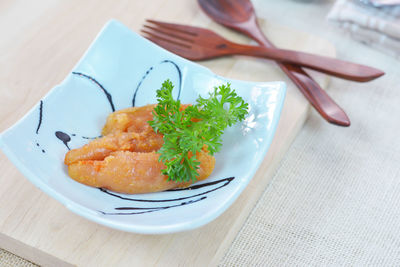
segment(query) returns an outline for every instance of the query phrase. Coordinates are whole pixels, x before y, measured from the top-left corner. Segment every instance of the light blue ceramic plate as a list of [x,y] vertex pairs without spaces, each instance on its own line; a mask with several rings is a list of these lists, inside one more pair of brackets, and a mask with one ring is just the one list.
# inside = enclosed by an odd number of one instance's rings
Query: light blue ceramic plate
[[[75,213],[95,222],[120,230],[139,233],[154,234],[168,233],[192,229],[203,225],[215,219],[231,205],[250,181],[263,159],[271,142],[277,126],[285,96],[285,84],[281,82],[254,83],[227,79],[216,75],[206,68],[172,54],[134,33],[128,28],[116,21],[111,21],[104,28],[83,57],[62,83],[54,88],[22,119],[0,136],[1,149],[31,182]],[[168,77],[175,85],[174,94],[184,103],[193,103],[199,94],[204,95],[218,85],[228,82],[249,104],[249,115],[244,122],[227,129],[223,137],[223,148],[216,156],[216,168],[209,178],[192,186],[190,190],[181,190],[139,195],[123,195],[83,185],[69,178],[63,160],[68,149],[77,148],[99,135],[106,118],[112,111],[132,106],[139,106],[156,102],[155,92]]]

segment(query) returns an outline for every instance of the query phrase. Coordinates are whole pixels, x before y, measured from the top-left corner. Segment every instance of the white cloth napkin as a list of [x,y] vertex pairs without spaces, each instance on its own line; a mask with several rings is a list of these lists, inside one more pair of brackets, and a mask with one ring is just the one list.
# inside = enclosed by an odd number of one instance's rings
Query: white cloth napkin
[[364,4],[358,1],[352,0],[337,0],[328,15],[328,19],[338,24],[347,32],[356,39],[366,44],[383,51],[399,59],[400,59],[400,6],[389,6],[378,8]]

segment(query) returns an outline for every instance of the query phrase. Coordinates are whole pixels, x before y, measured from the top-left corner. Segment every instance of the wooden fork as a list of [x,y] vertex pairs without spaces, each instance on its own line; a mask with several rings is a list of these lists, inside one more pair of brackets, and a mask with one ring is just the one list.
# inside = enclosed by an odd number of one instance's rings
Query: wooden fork
[[168,23],[152,20],[146,20],[147,22],[141,31],[147,39],[174,53],[191,60],[202,60],[235,54],[261,57],[278,61],[298,65],[341,78],[361,82],[368,82],[381,76],[385,73],[375,68],[327,57],[307,53],[281,49],[239,44],[227,40],[215,33],[209,30],[197,27]]

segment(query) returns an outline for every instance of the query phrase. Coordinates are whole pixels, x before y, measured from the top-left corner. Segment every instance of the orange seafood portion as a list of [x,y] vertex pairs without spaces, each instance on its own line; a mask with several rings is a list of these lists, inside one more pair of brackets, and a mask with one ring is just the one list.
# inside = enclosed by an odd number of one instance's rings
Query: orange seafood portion
[[[161,191],[177,187],[185,187],[192,183],[179,183],[172,181],[167,181],[167,176],[161,174],[161,170],[166,167],[162,163],[158,161],[159,155],[155,152],[146,153],[122,151],[112,153],[102,161],[81,161],[69,165],[69,174],[72,178],[81,183],[92,186],[105,188],[117,192],[130,194],[154,192]],[[215,159],[206,153],[202,152],[197,155],[200,162],[200,174],[197,180],[202,180],[208,177],[211,173],[214,167]]]
[[114,112],[108,116],[105,126],[103,128],[102,133],[103,137],[94,140],[81,148],[72,150],[67,153],[64,162],[68,165],[83,160],[102,160],[113,152],[118,151],[147,152],[157,151],[163,144],[163,135],[155,133],[151,127],[147,122],[153,119],[152,111],[155,105],[148,105],[141,107],[133,107]]
[[152,104],[141,107],[133,107],[124,109],[111,113],[108,117],[102,131],[102,135],[107,135],[111,133],[129,132],[133,132],[145,134],[155,134],[151,126],[147,122],[153,119],[152,111],[156,105]]
[[84,160],[102,160],[113,152],[120,151],[149,152],[156,151],[161,148],[163,141],[162,135],[156,135],[153,131],[153,134],[144,134],[132,132],[125,132],[121,133],[115,133],[107,135],[101,138],[96,139],[80,148],[71,150],[67,153],[64,161],[67,165]]
[[[66,154],[65,163],[68,167],[68,172],[71,178],[81,183],[91,186],[105,188],[117,192],[130,194],[154,192],[161,191],[177,187],[186,187],[193,182],[178,183],[174,181],[167,181],[168,177],[162,174],[161,170],[165,168],[164,164],[158,160],[160,155],[157,152],[163,144],[163,136],[160,134],[156,134],[147,122],[153,119],[152,111],[155,105],[148,105],[141,107],[135,107],[122,110],[110,114],[102,131],[103,137],[99,138],[80,148],[71,150]],[[200,164],[198,180],[206,179],[210,175],[214,168],[215,164],[215,158],[210,155],[205,150],[195,154]]]

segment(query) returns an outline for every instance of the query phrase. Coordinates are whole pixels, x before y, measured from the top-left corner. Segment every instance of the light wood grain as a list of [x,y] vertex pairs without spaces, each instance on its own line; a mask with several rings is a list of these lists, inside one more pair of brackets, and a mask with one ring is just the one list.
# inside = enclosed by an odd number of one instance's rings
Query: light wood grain
[[[263,191],[271,180],[276,167],[306,118],[309,106],[303,97],[273,62],[242,57],[233,57],[214,60],[200,63],[218,74],[231,78],[258,81],[284,80],[289,84],[285,105],[276,135],[265,160],[248,186],[235,203],[217,219],[204,227],[188,232],[158,236],[130,234],[110,229],[77,216],[30,184],[1,152],[0,155],[0,240],[0,246],[41,265],[48,266],[74,265],[83,266],[185,266],[208,266],[217,264]],[[82,55],[103,25],[111,18],[115,18],[137,32],[146,18],[191,24],[211,28],[229,39],[245,43],[250,40],[213,23],[202,13],[194,1],[176,0],[121,1],[63,1],[59,0],[19,1],[0,1],[0,29],[2,36],[0,43],[0,132],[17,121],[51,89],[65,77]],[[267,34],[278,46],[334,56],[334,47],[324,40],[275,25],[262,23]],[[325,88],[328,83],[326,76],[312,74]]]

